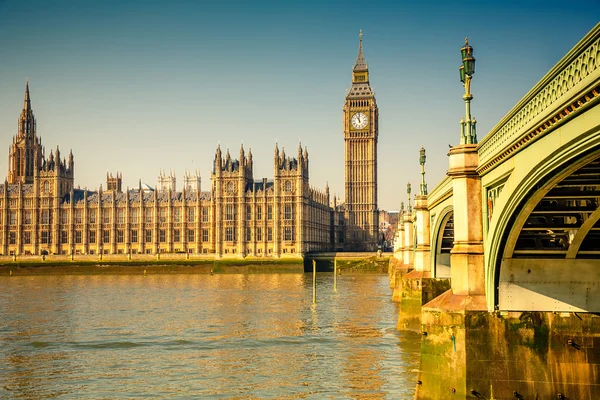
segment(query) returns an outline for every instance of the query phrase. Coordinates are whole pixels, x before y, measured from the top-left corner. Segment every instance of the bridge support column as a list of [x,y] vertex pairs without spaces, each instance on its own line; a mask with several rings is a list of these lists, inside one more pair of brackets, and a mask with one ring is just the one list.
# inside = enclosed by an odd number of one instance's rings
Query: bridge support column
[[[427,199],[427,195],[419,195],[416,199],[414,222],[416,237],[416,247],[414,251],[414,269],[406,274],[398,277],[394,293],[396,300],[399,304],[399,310],[397,330],[421,331],[421,318],[422,306],[447,291],[450,287],[449,279],[436,279],[432,277],[430,262],[430,222]],[[410,249],[412,254],[412,239]]]
[[413,270],[413,217],[410,211],[410,207],[409,205],[408,212],[403,215],[402,228],[400,238],[400,247],[398,251],[398,257],[400,262],[396,263],[391,282],[394,289],[392,299],[395,302],[400,302],[402,298],[402,290],[403,286],[402,281],[403,276]]
[[398,222],[398,226],[394,243],[394,250],[393,255],[390,259],[388,271],[390,280],[390,287],[395,289],[396,285],[396,276],[401,274],[404,258],[404,225],[400,218]]
[[430,254],[430,221],[428,208],[427,195],[419,195],[416,197],[415,212],[416,242],[416,246],[414,254],[414,271],[422,272],[422,277],[428,278],[431,277]]
[[486,309],[483,240],[482,213],[482,193],[480,177],[476,170],[479,160],[476,143],[451,147],[449,154],[449,167],[448,174],[453,180],[454,239],[454,245],[451,251],[451,286],[453,295],[473,297],[469,301],[469,309]]
[[413,217],[411,213],[407,213],[404,217],[404,237],[403,260],[404,268],[408,271],[413,270]]

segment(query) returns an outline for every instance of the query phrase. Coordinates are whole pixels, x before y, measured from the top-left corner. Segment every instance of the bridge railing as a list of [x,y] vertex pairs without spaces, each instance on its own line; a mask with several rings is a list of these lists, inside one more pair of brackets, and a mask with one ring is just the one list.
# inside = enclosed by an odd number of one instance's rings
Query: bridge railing
[[495,163],[519,150],[545,134],[552,127],[598,100],[600,95],[600,28],[600,22],[535,85],[513,108],[480,142],[478,148],[480,163],[480,173],[490,169]]

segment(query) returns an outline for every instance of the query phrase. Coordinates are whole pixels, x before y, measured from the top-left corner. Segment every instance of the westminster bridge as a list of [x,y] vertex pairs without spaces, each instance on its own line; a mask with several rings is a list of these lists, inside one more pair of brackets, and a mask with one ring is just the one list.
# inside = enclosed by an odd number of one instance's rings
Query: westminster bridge
[[450,148],[448,175],[428,192],[424,177],[425,151],[421,148],[422,182],[412,208],[409,185],[407,207],[402,209],[390,271],[395,301],[400,303],[398,329],[421,330],[423,335],[421,363],[415,398],[466,398],[585,399],[600,398],[600,192],[600,27],[599,23],[571,50],[478,143],[475,118],[470,115],[470,85],[475,63],[472,47],[467,42],[462,49],[461,79],[465,87],[466,114],[461,123],[460,144]]

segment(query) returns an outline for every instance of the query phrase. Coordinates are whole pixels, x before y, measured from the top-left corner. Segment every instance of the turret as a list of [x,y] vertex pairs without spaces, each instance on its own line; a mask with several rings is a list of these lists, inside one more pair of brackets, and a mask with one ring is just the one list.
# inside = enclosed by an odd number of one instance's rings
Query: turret
[[41,145],[39,140],[36,135],[36,123],[32,109],[28,83],[27,80],[26,85],[23,108],[19,117],[17,134],[13,137],[12,144],[9,151],[8,180],[9,183],[33,183],[36,172],[35,163],[40,167],[42,163],[41,161],[42,153],[40,150]]
[[213,173],[219,176],[221,175],[222,163],[222,155],[221,151],[220,144],[218,144],[216,152],[214,164],[213,169]]
[[73,172],[74,166],[74,162],[72,150],[71,149],[68,158],[68,170],[71,172]]
[[191,192],[196,191],[200,191],[201,189],[201,179],[200,174],[198,170],[197,169],[193,175],[188,172],[190,171],[186,171],[184,174],[184,189]]
[[107,171],[107,179],[106,181],[107,191],[115,192],[119,192],[119,194],[122,190],[122,174],[120,173],[118,171],[114,177],[112,173],[109,174]]

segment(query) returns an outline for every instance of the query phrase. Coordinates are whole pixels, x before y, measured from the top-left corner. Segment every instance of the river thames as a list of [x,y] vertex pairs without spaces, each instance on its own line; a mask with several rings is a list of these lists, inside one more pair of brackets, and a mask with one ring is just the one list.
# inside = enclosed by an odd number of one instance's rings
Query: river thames
[[337,292],[333,290],[333,274],[318,273],[317,305],[312,306],[312,275],[288,273],[284,274],[214,274],[98,275],[56,275],[0,277],[0,398],[37,399],[51,398],[74,399],[150,398],[281,399],[409,399],[414,395],[420,349],[420,337],[415,333],[396,332],[397,307],[392,301],[387,275],[346,275],[338,277]]

